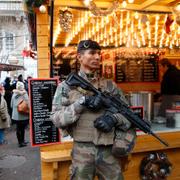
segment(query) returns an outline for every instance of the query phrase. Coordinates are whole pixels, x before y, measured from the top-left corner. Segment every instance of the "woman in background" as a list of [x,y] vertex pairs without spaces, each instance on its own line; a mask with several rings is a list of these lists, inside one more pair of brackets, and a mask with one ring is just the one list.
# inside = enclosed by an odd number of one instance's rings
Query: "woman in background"
[[19,113],[17,109],[18,105],[21,100],[25,100],[29,105],[29,100],[28,95],[25,89],[24,84],[23,82],[18,81],[16,84],[16,89],[13,90],[13,95],[11,100],[12,114],[12,118],[16,124],[16,134],[19,146],[19,147],[23,147],[27,145],[27,142],[25,140],[25,130],[29,122],[29,114],[25,114]]

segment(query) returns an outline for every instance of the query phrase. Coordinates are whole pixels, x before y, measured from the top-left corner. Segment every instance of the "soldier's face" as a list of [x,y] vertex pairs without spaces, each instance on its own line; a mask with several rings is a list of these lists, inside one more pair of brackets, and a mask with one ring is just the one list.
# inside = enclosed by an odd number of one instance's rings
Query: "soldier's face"
[[89,50],[85,50],[80,53],[78,53],[78,58],[80,62],[81,66],[81,69],[85,71],[85,72],[88,71],[93,71],[99,68],[100,64],[101,57],[101,53],[100,50],[99,50],[87,49]]

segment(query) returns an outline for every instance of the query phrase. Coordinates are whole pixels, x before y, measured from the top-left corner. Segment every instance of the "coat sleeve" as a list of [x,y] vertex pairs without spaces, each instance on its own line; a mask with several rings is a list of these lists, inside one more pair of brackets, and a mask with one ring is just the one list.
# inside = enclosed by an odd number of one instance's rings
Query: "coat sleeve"
[[8,113],[8,110],[6,101],[2,95],[0,105],[0,129],[2,129],[10,127],[10,117]]
[[[128,105],[128,102],[125,97],[121,89],[117,87],[117,86],[114,82],[110,81],[108,81],[107,84],[107,88],[111,94],[118,98],[119,98],[125,103]],[[113,114],[113,115],[117,120],[118,121],[117,126],[121,129],[125,131],[130,128],[131,124],[127,119],[127,118],[120,113],[115,113],[117,114]]]
[[65,83],[66,82],[63,82],[57,87],[52,104],[52,109],[51,116],[50,118],[56,127],[61,128],[66,128],[67,126],[72,124],[79,119],[81,113],[83,109],[83,107],[80,103],[78,98],[75,102],[71,102],[71,101],[68,96],[70,89]]

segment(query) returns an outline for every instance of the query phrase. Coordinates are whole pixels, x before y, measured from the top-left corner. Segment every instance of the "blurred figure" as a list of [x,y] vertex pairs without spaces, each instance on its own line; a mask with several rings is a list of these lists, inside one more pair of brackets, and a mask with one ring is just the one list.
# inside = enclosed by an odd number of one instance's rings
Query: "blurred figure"
[[15,89],[16,89],[16,84],[18,80],[17,76],[15,74],[11,83],[12,90]]
[[12,87],[10,83],[11,83],[11,78],[10,77],[6,77],[6,79],[4,81],[4,91],[5,89],[4,99],[5,99],[7,103],[8,111],[8,112],[11,117],[12,111],[11,106],[10,106],[12,95]]
[[5,129],[10,127],[10,117],[8,113],[7,103],[6,102],[3,96],[3,90],[4,92],[3,86],[0,85],[0,145],[4,144],[5,142],[4,135],[4,131]]
[[162,100],[160,108],[158,114],[161,122],[162,119],[162,122],[165,121],[166,113],[166,109],[171,109],[175,103],[180,102],[180,70],[179,70],[173,65],[170,62],[167,58],[165,58],[160,61],[160,66],[161,70],[163,73],[163,77],[161,83],[161,96]]
[[60,68],[58,72],[58,74],[60,78],[61,81],[65,79],[66,79],[67,75],[71,72],[71,69],[70,60],[69,60],[66,59],[62,61],[62,64],[60,64]]
[[24,82],[24,80],[22,75],[21,73],[18,77],[18,81],[23,82]]
[[25,88],[25,89],[28,93],[28,80],[32,78],[31,76],[28,76],[26,80],[24,80]]
[[29,104],[28,94],[27,93],[25,89],[24,84],[23,82],[18,81],[16,84],[16,88],[17,89],[13,90],[13,94],[11,102],[12,112],[12,118],[16,124],[16,133],[19,146],[19,147],[23,147],[27,145],[27,142],[25,140],[25,130],[29,122],[29,115],[27,114],[22,114],[18,112],[17,107],[20,101],[23,99]]

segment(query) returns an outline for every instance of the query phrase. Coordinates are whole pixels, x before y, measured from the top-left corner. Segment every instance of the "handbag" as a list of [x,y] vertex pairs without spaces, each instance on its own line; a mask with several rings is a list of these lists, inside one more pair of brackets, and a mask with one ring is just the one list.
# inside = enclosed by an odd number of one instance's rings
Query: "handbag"
[[29,114],[29,107],[28,103],[24,100],[21,100],[18,105],[17,107],[17,111],[22,114]]

